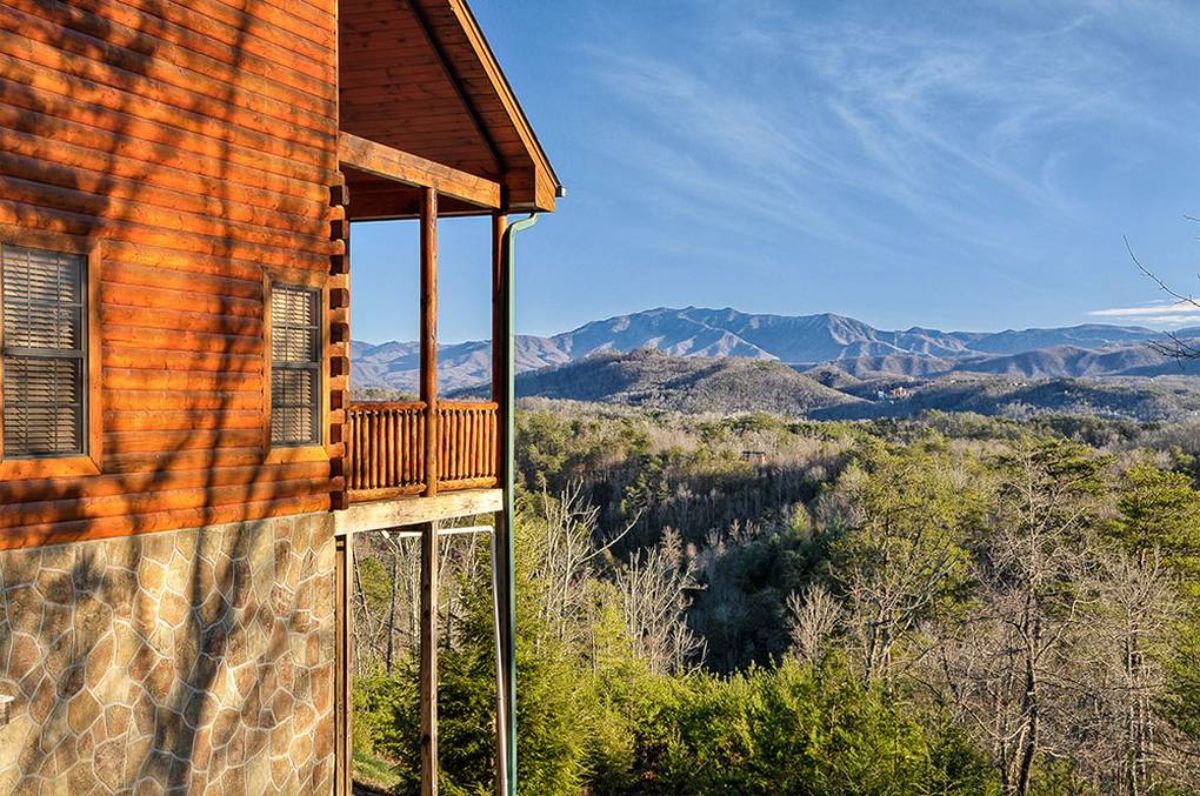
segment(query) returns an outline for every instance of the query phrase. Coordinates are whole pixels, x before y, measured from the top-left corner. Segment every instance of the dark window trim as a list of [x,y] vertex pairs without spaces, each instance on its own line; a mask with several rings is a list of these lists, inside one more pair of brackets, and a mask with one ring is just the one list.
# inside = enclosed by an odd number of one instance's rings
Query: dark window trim
[[[89,290],[94,265],[90,253],[38,246],[29,246],[0,241],[0,326],[2,326],[6,298],[4,288],[5,249],[20,249],[50,253],[56,256],[77,259],[79,266],[77,281],[79,301],[51,302],[29,299],[13,302],[31,308],[79,310],[80,333],[77,348],[36,348],[8,346],[0,329],[0,368],[15,359],[66,359],[80,361],[78,390],[79,402],[41,402],[43,406],[57,408],[78,406],[78,445],[70,450],[34,453],[12,453],[6,445],[2,446],[4,460],[49,460],[73,458],[92,455],[89,443],[91,435],[91,389],[90,357],[91,341]],[[6,397],[0,382],[0,434],[4,434]]]
[[[269,354],[271,370],[271,383],[267,385],[271,411],[271,423],[268,431],[269,443],[272,448],[288,448],[309,447],[323,444],[323,364],[324,350],[322,326],[323,312],[323,290],[319,287],[280,280],[271,282],[268,302],[273,303],[275,291],[280,290],[304,293],[310,295],[314,309],[314,322],[310,324],[280,323],[272,311],[270,329]],[[274,400],[275,370],[311,371],[313,375],[313,399],[311,404],[299,403],[276,404]],[[274,358],[275,335],[282,331],[296,330],[313,333],[316,341],[315,359],[302,362],[278,360]],[[300,440],[280,440],[274,436],[275,413],[276,409],[311,409],[311,420],[310,437]]]

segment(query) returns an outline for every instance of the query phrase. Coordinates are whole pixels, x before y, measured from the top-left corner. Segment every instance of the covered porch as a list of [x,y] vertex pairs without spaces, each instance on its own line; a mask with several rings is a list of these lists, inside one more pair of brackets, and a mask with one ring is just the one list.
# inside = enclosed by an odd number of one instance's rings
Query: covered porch
[[[439,540],[448,530],[438,526],[448,519],[494,515],[493,539],[498,643],[496,793],[512,796],[516,788],[515,748],[509,742],[515,720],[515,648],[512,593],[511,474],[505,471],[511,433],[512,291],[512,234],[531,221],[509,222],[509,214],[552,212],[563,190],[468,7],[460,0],[414,0],[388,5],[385,14],[374,0],[339,0],[339,183],[332,188],[333,237],[345,243],[333,260],[330,286],[331,420],[335,475],[341,491],[334,495],[337,618],[336,792],[349,795],[352,789],[352,676],[355,537],[405,527],[420,540],[420,704],[422,794],[436,794],[438,778],[437,715]],[[419,374],[416,400],[377,402],[353,399],[350,379],[352,227],[360,222],[411,220],[419,227]],[[477,279],[491,289],[492,390],[485,401],[444,400],[438,381],[438,219],[463,216],[489,218],[490,242],[479,254]],[[413,291],[397,290],[396,301],[412,301]]]
[[[435,496],[448,491],[499,488],[502,474],[503,426],[502,407],[506,405],[508,321],[506,264],[503,251],[508,222],[502,207],[503,186],[493,179],[467,172],[343,131],[339,148],[340,168],[346,179],[344,212],[348,223],[412,219],[419,227],[420,372],[417,401],[348,401],[343,414],[344,504]],[[478,281],[492,284],[492,390],[488,401],[452,401],[441,398],[438,379],[438,222],[441,217],[490,216],[492,235],[491,251],[480,251]],[[409,294],[397,296],[397,300],[412,299]]]
[[[333,328],[334,343],[343,343],[344,360],[336,371],[347,377],[339,416],[343,471],[342,506],[371,501],[432,497],[442,492],[501,487],[507,357],[505,349],[509,336],[504,251],[509,214],[552,212],[563,188],[468,5],[460,0],[414,0],[388,5],[385,13],[375,0],[338,0],[339,168],[346,182],[334,190],[333,203],[345,220],[334,232],[346,240],[344,293],[333,293],[334,313],[341,313],[345,328]],[[420,319],[421,373],[418,400],[400,403],[370,403],[353,400],[349,376],[350,304],[350,230],[353,222],[412,219],[420,225]],[[437,380],[438,277],[438,219],[481,215],[492,219],[491,252],[480,252],[479,279],[492,287],[493,390],[485,402],[446,401],[440,397]]]
[[[343,131],[339,151],[340,168],[346,179],[344,211],[348,222],[411,220],[419,227],[419,373],[416,400],[385,401],[349,399],[342,416],[344,504],[433,497],[443,492],[499,488],[502,475],[504,421],[502,407],[507,406],[509,325],[506,264],[503,251],[508,224],[501,206],[502,186],[497,182]],[[490,215],[492,236],[491,251],[479,251],[478,281],[491,284],[492,389],[486,400],[446,400],[440,396],[438,373],[438,318],[439,218]],[[413,300],[411,291],[400,290],[396,301]]]
[[[373,0],[339,0],[339,93],[340,101],[339,168],[345,182],[333,195],[345,222],[334,231],[346,240],[344,294],[334,294],[335,312],[342,310],[346,327],[334,330],[335,341],[344,342],[346,387],[340,407],[343,478],[342,506],[372,501],[433,497],[442,492],[498,488],[502,481],[509,336],[505,250],[509,214],[551,212],[563,189],[467,4],[459,1],[397,3],[384,15]],[[417,400],[387,403],[354,400],[349,375],[351,226],[364,221],[415,220],[420,230],[420,374]],[[438,220],[465,216],[491,218],[491,251],[480,251],[478,281],[491,284],[492,392],[483,401],[447,401],[438,394]],[[411,292],[396,299],[412,300]]]

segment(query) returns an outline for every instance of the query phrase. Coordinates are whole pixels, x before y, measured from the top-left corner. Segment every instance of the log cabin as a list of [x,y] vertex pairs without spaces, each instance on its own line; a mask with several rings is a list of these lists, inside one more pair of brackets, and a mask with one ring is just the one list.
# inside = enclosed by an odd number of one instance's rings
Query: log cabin
[[[0,793],[350,793],[351,545],[355,534],[409,526],[423,538],[422,753],[425,793],[436,793],[437,555],[438,523],[461,516],[494,515],[499,559],[511,566],[511,305],[514,235],[565,193],[465,0],[0,0],[0,717]],[[421,395],[411,404],[356,404],[350,400],[351,224],[410,218],[420,224],[419,294],[396,296],[421,308]],[[437,229],[440,216],[490,217],[493,245],[480,253],[478,279],[492,283],[493,400],[467,403],[439,399],[437,378]],[[497,792],[515,793],[515,752],[507,734],[514,712],[511,588],[500,578],[502,676],[498,693]]]

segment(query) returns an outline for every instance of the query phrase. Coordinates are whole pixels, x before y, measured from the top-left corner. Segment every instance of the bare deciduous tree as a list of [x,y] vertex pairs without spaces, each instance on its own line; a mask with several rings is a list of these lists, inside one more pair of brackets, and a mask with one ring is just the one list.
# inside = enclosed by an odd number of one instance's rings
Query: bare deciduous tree
[[953,498],[945,472],[932,472],[933,467],[917,468],[912,462],[890,459],[884,472],[868,475],[850,468],[839,482],[838,490],[855,509],[844,515],[857,523],[844,525],[847,532],[840,543],[833,573],[845,597],[847,612],[845,623],[850,643],[856,649],[859,669],[866,678],[893,678],[893,658],[898,646],[911,639],[916,629],[935,615],[957,580],[967,558],[958,538],[963,517],[961,507]]
[[1030,792],[1034,764],[1044,755],[1063,754],[1062,737],[1046,730],[1069,721],[1067,701],[1059,698],[1069,689],[1076,636],[1084,630],[1086,612],[1096,606],[1095,564],[1085,539],[1094,507],[1096,464],[1064,445],[1022,447],[1006,464],[1006,475],[988,531],[976,551],[972,574],[978,585],[979,608],[953,626],[934,648],[943,690],[960,721],[991,751],[1006,793],[1023,796]]
[[1155,707],[1168,693],[1169,681],[1161,656],[1181,615],[1175,588],[1160,554],[1153,549],[1135,556],[1115,551],[1105,556],[1101,566],[1102,579],[1099,586],[1099,609],[1091,618],[1074,655],[1076,665],[1091,661],[1091,666],[1081,666],[1078,678],[1084,701],[1094,707],[1080,718],[1092,725],[1074,728],[1083,742],[1074,754],[1099,790],[1136,796],[1157,792],[1164,783],[1183,787],[1189,783],[1175,774],[1189,769],[1187,758],[1178,755],[1181,740]]
[[[1164,333],[1166,340],[1149,343],[1151,348],[1163,355],[1182,361],[1200,359],[1200,343],[1193,339],[1187,339],[1176,333],[1168,331]],[[1200,310],[1200,300],[1189,294],[1180,293],[1143,264],[1134,252],[1127,236],[1124,241],[1128,253],[1138,270],[1162,291],[1175,300],[1176,306],[1183,305]],[[1187,220],[1200,223],[1200,219],[1190,216],[1184,216]]]
[[595,562],[608,556],[611,550],[637,523],[638,516],[633,517],[622,530],[608,539],[599,538],[599,510],[585,500],[582,485],[578,482],[571,485],[554,500],[543,494],[542,500],[543,512],[540,533],[536,535],[533,548],[524,551],[535,563],[533,576],[542,582],[547,597],[541,607],[542,617],[563,641],[572,630],[588,625],[579,618],[589,615],[590,607],[587,585],[595,570]]
[[808,586],[801,592],[794,592],[786,599],[794,654],[802,661],[817,663],[825,656],[829,639],[836,631],[843,615],[842,607],[823,583],[815,583]]
[[622,598],[622,606],[626,627],[638,655],[648,662],[653,671],[664,673],[678,672],[702,658],[704,643],[687,625],[686,612],[692,601],[690,592],[700,587],[695,578],[696,564],[692,559],[683,555],[679,533],[667,528],[660,543],[641,554],[632,555],[626,565],[616,570],[615,581]]

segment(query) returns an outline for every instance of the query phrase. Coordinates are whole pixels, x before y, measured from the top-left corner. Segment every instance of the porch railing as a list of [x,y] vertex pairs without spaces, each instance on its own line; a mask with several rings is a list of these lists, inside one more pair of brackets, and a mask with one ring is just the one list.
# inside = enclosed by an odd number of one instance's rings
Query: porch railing
[[439,489],[480,488],[494,486],[497,481],[498,405],[490,402],[444,402],[439,402]]
[[[428,464],[425,460],[426,404],[422,402],[365,402],[351,405],[347,415],[347,472],[351,500],[385,499],[389,497],[422,494],[426,488]],[[445,490],[493,487],[497,482],[498,426],[498,405],[490,402],[440,401],[438,407],[438,489]]]

